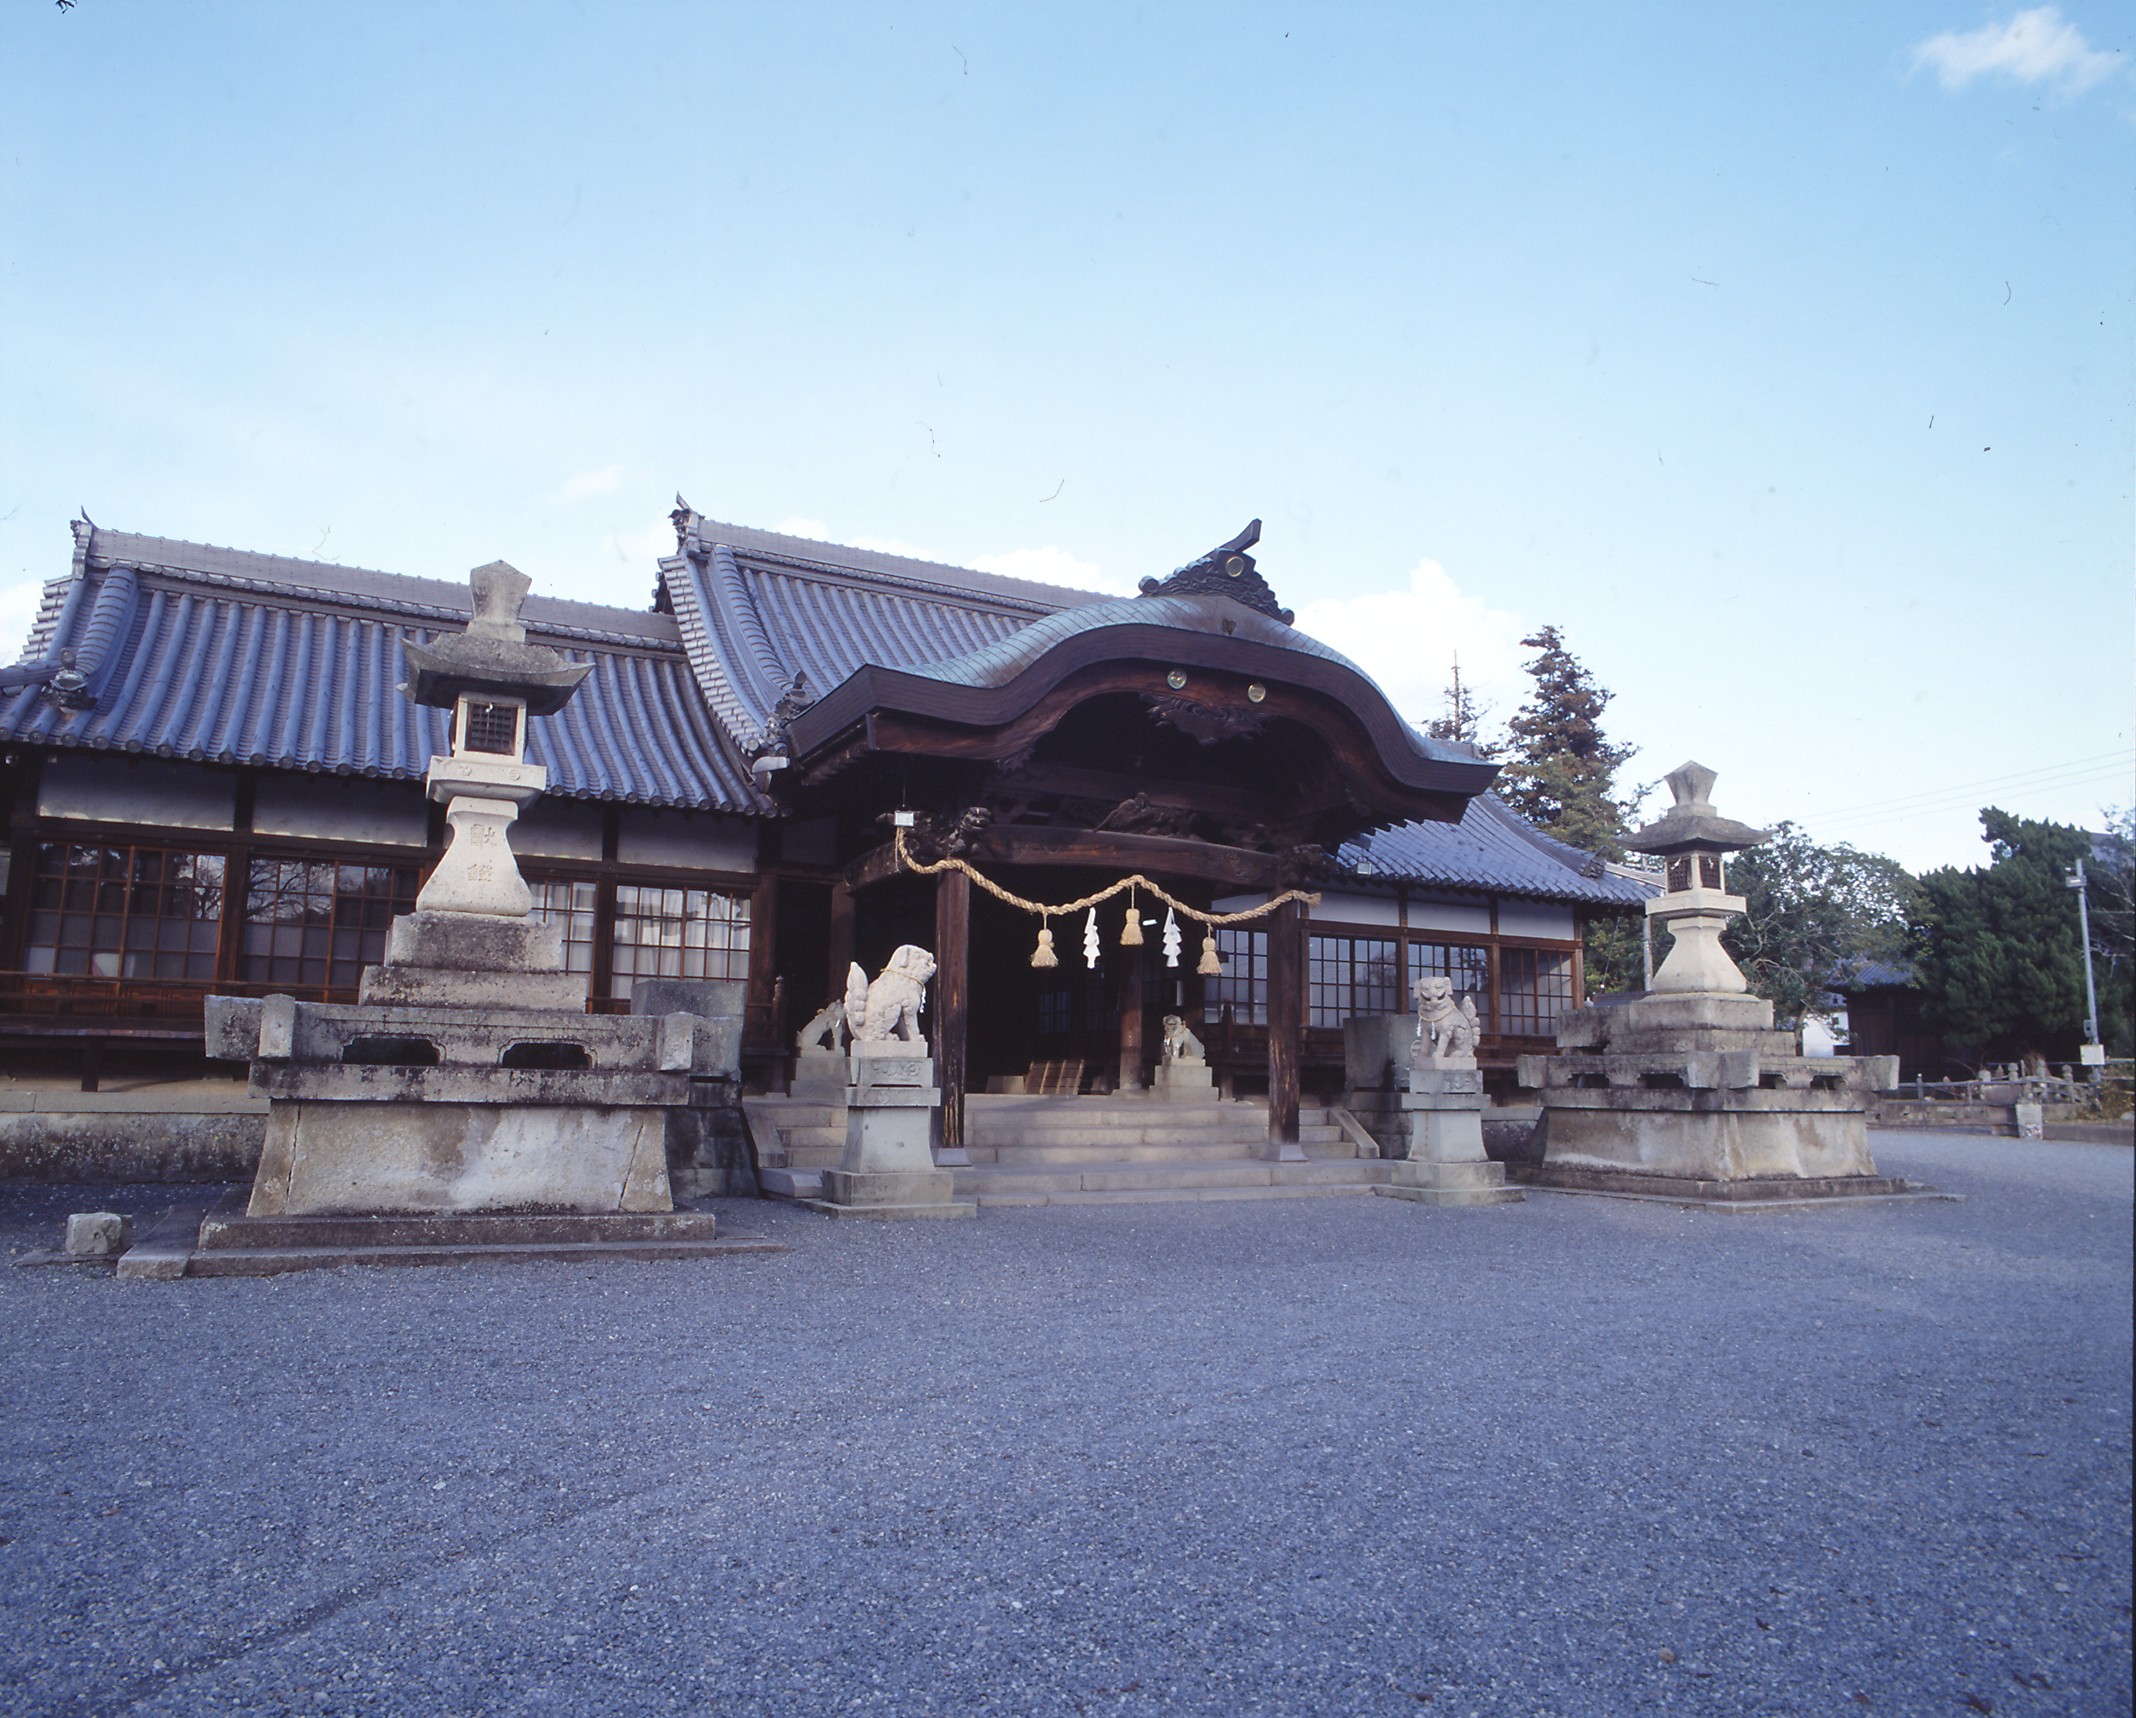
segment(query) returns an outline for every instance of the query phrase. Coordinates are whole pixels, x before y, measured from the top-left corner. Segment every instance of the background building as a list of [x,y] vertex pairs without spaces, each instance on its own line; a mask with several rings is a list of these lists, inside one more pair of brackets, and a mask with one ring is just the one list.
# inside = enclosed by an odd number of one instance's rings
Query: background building
[[[1086,1085],[1133,1084],[1165,1011],[1198,1019],[1223,1077],[1295,1109],[1298,1088],[1339,1085],[1344,1018],[1403,1009],[1412,977],[1445,971],[1478,997],[1488,1069],[1547,1042],[1558,1014],[1582,1000],[1581,916],[1638,907],[1642,885],[1532,830],[1486,792],[1494,766],[1415,732],[1353,665],[1290,626],[1242,539],[1123,600],[718,524],[684,509],[646,611],[530,598],[529,636],[595,668],[562,713],[529,721],[528,759],[548,767],[550,792],[512,831],[525,872],[602,1010],[628,1009],[634,982],[649,975],[746,980],[750,1077],[776,1084],[792,1030],[839,990],[846,964],[919,940],[946,956],[931,1030],[945,1043],[953,1098],[1045,1059],[1083,1061]],[[0,672],[0,788],[8,807],[4,914],[0,914],[0,1051],[95,1072],[117,1056],[199,1061],[201,999],[212,991],[347,999],[442,847],[442,823],[421,785],[444,719],[400,695],[402,640],[465,624],[465,587],[103,530],[77,521],[70,572],[50,584],[20,664]],[[961,883],[913,876],[889,856],[891,814],[903,809],[922,857],[954,852],[1033,900],[1065,900],[1136,869],[1213,911],[1239,911],[1294,883],[1320,891],[1320,904],[1218,933],[1221,976],[1163,967],[1157,945],[1121,950],[1110,922],[1095,971],[1079,959],[1080,923],[1060,923],[1061,966],[1030,966],[1034,920]]]

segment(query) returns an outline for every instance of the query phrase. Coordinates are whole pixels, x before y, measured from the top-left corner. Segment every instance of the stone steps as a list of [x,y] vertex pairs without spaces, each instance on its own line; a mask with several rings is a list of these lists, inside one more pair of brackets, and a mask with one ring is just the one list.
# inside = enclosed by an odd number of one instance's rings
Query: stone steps
[[[1305,1160],[1279,1163],[1267,1158],[1267,1109],[1257,1101],[1178,1102],[1147,1095],[1040,1099],[1005,1094],[973,1094],[967,1101],[967,1150],[973,1162],[955,1170],[955,1196],[988,1206],[1274,1197],[1367,1192],[1386,1180],[1391,1166],[1363,1157],[1332,1111],[1318,1104],[1301,1107],[1299,1143]],[[807,1202],[821,1198],[823,1170],[836,1167],[844,1149],[843,1118],[829,1105],[775,1097],[744,1100],[763,1163],[760,1180],[767,1195]]]
[[1163,1163],[1103,1163],[1040,1169],[1006,1168],[981,1164],[956,1171],[956,1193],[983,1206],[1122,1202],[1369,1192],[1387,1179],[1392,1166],[1355,1159],[1280,1164],[1246,1156],[1229,1159]]

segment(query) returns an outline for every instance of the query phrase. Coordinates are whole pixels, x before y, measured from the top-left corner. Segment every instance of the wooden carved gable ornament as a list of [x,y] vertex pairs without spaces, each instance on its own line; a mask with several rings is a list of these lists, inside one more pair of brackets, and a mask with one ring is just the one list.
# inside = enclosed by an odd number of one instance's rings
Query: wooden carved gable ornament
[[1281,606],[1248,550],[1259,541],[1262,521],[1254,519],[1237,536],[1181,567],[1163,580],[1147,576],[1139,582],[1141,596],[1175,596],[1222,595],[1287,626],[1294,621],[1294,611]]

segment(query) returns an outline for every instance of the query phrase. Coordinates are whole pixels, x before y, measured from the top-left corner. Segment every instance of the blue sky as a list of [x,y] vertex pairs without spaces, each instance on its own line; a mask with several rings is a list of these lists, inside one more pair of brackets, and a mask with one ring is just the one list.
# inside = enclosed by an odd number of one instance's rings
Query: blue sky
[[1928,864],[1977,862],[1979,804],[2085,822],[2135,798],[2131,495],[2136,94],[2122,9],[2095,4],[862,7],[4,3],[0,30],[0,624],[19,638],[37,581],[64,573],[76,508],[109,526],[445,578],[502,556],[560,595],[643,603],[677,489],[709,516],[1125,591],[1263,517],[1262,569],[1305,626],[1359,658],[1413,717],[1431,716],[1454,650],[1504,717],[1519,699],[1522,633],[1553,621],[1606,687],[1641,782],[1694,755],[1719,771],[1723,809]]

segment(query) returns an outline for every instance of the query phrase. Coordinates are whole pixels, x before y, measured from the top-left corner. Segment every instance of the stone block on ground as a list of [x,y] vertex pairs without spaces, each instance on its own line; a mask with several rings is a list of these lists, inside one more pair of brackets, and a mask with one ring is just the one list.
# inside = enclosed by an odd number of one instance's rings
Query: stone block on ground
[[108,1257],[121,1253],[131,1246],[133,1239],[133,1224],[129,1217],[113,1212],[70,1213],[66,1223],[64,1249],[67,1254],[78,1257]]

